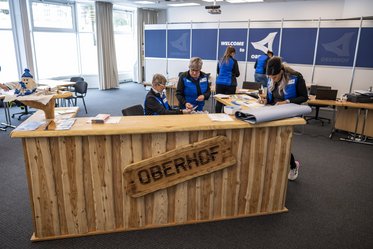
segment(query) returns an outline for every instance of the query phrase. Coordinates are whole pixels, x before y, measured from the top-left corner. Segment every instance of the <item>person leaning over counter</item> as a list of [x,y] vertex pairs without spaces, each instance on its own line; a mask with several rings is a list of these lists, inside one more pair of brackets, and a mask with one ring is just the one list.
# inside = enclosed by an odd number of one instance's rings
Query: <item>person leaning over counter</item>
[[196,111],[202,111],[206,100],[210,97],[211,93],[210,87],[208,81],[209,75],[201,71],[203,63],[202,59],[198,57],[194,57],[190,59],[189,66],[189,71],[182,73],[179,77],[176,93],[176,96],[179,102],[180,109],[196,109]]
[[[236,78],[240,76],[240,73],[237,61],[234,57],[236,52],[235,48],[231,46],[228,46],[225,51],[224,55],[219,62],[217,68],[217,72],[218,76],[216,80],[216,94],[236,94],[237,80]],[[223,104],[217,101],[215,108],[215,112],[218,113],[222,112]]]
[[[267,85],[267,96],[259,99],[259,102],[263,104],[279,105],[288,103],[301,104],[308,100],[308,95],[306,86],[305,81],[302,74],[283,64],[280,57],[273,57],[268,61],[267,68],[267,74],[269,78]],[[298,176],[299,172],[300,162],[295,160],[293,154],[291,154],[290,169],[288,176],[288,180],[295,180]]]
[[166,96],[164,92],[166,85],[167,79],[161,74],[154,74],[152,81],[152,87],[146,96],[144,105],[145,107],[145,115],[167,115],[189,113],[191,112],[191,109],[177,110],[179,109],[172,109],[169,105]]

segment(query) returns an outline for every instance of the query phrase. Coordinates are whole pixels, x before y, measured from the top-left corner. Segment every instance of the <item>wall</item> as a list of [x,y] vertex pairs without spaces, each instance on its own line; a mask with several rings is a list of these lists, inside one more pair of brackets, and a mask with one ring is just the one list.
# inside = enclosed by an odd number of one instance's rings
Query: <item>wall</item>
[[[312,19],[315,21],[307,22],[285,22],[283,27],[317,27],[319,17],[322,19],[336,19],[357,17],[364,16],[373,16],[373,1],[359,0],[333,1],[307,1],[275,3],[268,3],[226,6],[222,5],[222,15],[211,15],[202,7],[169,8],[167,12],[168,13],[167,20],[169,24],[169,29],[178,24],[173,23],[184,23],[187,27],[189,22],[201,22],[193,25],[193,27],[207,25],[211,27],[218,27],[218,21],[220,21],[220,28],[227,26],[233,27],[237,25],[241,27],[247,27],[246,23],[235,24],[236,21],[243,21],[247,22],[250,18],[250,27],[254,27],[258,24],[263,27],[267,23],[261,23],[257,21],[270,20],[281,20]],[[324,84],[329,85],[339,90],[339,95],[354,89],[366,89],[373,84],[373,72],[372,68],[362,68],[344,67],[313,65],[298,65],[290,64],[294,69],[298,70],[304,75],[305,79],[308,84]],[[188,59],[169,59],[165,61],[161,59],[151,58],[147,58],[146,63],[146,80],[149,81],[153,73],[158,72],[163,73],[169,77],[176,77],[179,72],[187,70]],[[238,80],[240,83],[244,80],[253,80],[254,69],[253,68],[253,62],[239,62],[241,74]],[[360,20],[351,21],[322,22],[320,27],[359,27]],[[213,81],[216,76],[216,60],[204,60],[203,71],[212,73]],[[363,21],[363,27],[373,27],[373,21]]]

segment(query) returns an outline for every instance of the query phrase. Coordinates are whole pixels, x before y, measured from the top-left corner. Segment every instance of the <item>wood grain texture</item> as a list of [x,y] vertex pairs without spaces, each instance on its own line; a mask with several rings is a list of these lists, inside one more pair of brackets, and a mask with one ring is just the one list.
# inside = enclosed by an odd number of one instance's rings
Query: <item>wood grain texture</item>
[[68,136],[113,135],[136,134],[162,133],[177,132],[204,131],[218,130],[265,127],[273,127],[305,124],[305,120],[302,118],[293,118],[261,123],[253,125],[236,119],[232,122],[217,122],[211,121],[207,114],[201,114],[197,115],[178,115],[176,119],[173,115],[143,116],[131,116],[121,117],[120,123],[114,124],[90,124],[86,122],[91,118],[78,118],[70,130],[58,131],[51,130],[47,132],[41,128],[34,131],[21,131],[17,129],[13,130],[10,137],[49,137]]
[[[38,240],[95,234],[193,223],[282,212],[286,211],[285,202],[292,136],[292,126],[270,127],[192,131],[178,132],[89,136],[72,136],[27,138],[23,140],[25,153],[27,178],[29,182],[35,230],[34,240]],[[183,182],[171,187],[153,192],[142,197],[134,198],[127,194],[126,188],[127,184],[122,174],[129,165],[196,142],[215,137],[220,135],[227,136],[233,155],[238,160],[233,166]]]

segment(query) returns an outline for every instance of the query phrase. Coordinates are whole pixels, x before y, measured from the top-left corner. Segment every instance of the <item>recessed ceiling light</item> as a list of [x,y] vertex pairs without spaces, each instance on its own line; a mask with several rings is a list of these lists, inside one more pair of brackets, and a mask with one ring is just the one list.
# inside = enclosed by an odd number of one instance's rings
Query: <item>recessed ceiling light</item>
[[143,5],[148,4],[155,4],[155,2],[147,1],[136,1],[133,3],[140,4],[145,4]]
[[179,7],[194,6],[198,6],[201,4],[195,3],[180,3],[176,4],[176,3],[174,4],[168,4],[168,6],[173,7]]

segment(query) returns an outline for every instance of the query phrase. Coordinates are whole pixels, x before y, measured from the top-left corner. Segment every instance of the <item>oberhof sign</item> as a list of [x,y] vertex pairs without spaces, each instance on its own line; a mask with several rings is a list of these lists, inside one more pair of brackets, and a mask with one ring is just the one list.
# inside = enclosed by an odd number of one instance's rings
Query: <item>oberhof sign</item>
[[129,165],[125,168],[123,173],[127,191],[132,197],[137,197],[184,182],[190,179],[217,171],[236,164],[236,159],[232,154],[230,146],[231,144],[227,137],[223,136],[217,136],[175,149],[148,159],[137,162]]

